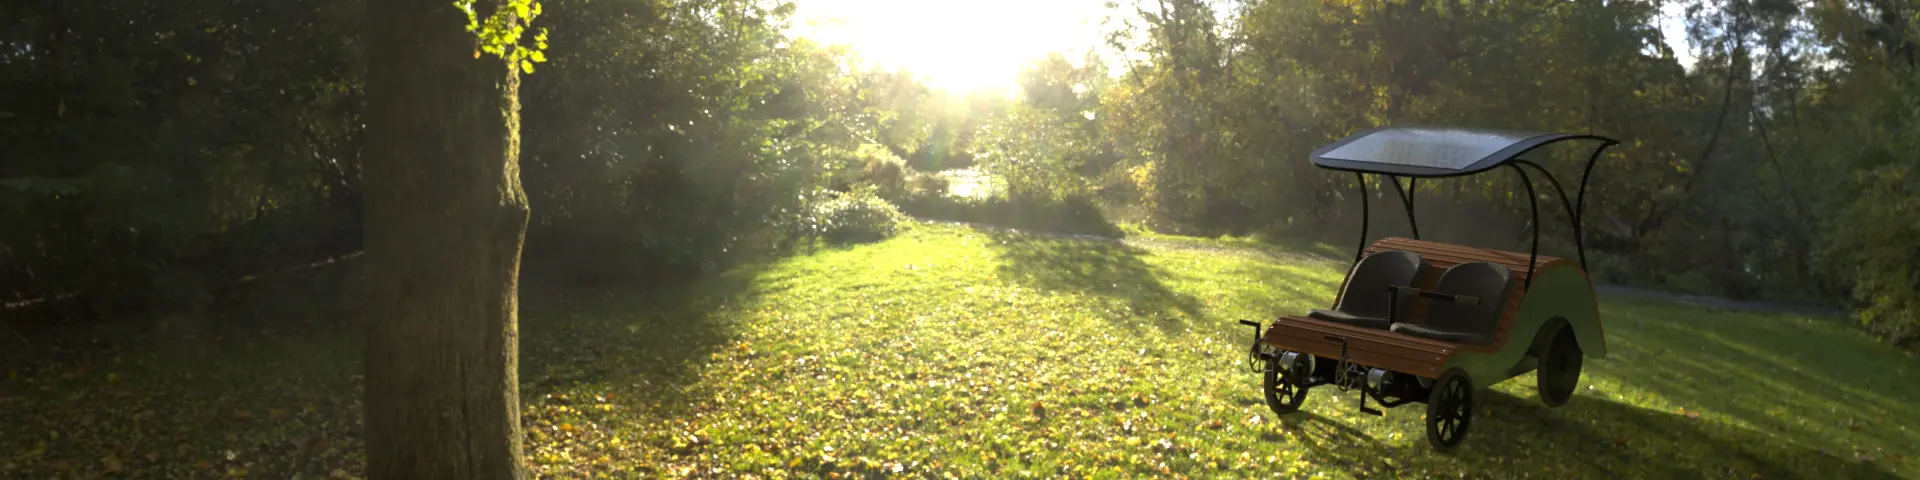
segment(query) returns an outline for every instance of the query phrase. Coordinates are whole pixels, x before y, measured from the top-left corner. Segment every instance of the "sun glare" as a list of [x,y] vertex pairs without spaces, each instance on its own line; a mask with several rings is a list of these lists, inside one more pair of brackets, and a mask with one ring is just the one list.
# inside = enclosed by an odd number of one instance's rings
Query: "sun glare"
[[930,86],[958,93],[999,87],[1014,88],[1018,71],[1026,64],[1054,51],[1065,52],[1073,59],[1102,41],[1100,20],[1108,14],[1104,0],[1030,0],[934,1],[886,0],[798,0],[795,33],[828,44],[845,44],[865,60],[884,69],[903,68],[925,77]]

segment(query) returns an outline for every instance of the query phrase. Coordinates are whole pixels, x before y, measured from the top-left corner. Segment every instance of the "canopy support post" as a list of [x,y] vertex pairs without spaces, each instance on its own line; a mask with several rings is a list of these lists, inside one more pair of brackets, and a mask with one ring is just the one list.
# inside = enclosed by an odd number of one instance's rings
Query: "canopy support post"
[[1583,240],[1582,216],[1584,211],[1584,200],[1589,176],[1598,159],[1606,149],[1620,142],[1609,139],[1595,150],[1588,160],[1581,177],[1573,221],[1576,245],[1578,251],[1582,269],[1588,270],[1584,249]]
[[1363,257],[1364,251],[1367,244],[1367,233],[1370,214],[1368,203],[1368,196],[1364,174],[1359,172],[1355,172],[1356,179],[1359,183],[1360,196],[1363,212],[1361,233],[1359,243],[1354,260],[1356,265]]
[[1417,220],[1414,214],[1413,198],[1414,188],[1418,177],[1410,177],[1408,180],[1408,186],[1404,192],[1401,190],[1398,176],[1388,175],[1394,186],[1395,193],[1400,197],[1406,212],[1414,239],[1418,240],[1420,236],[1418,231]]
[[1532,186],[1530,179],[1523,169],[1517,165],[1512,163],[1508,164],[1519,175],[1528,194],[1530,209],[1532,216],[1532,245],[1530,249],[1529,263],[1527,267],[1527,278],[1524,283],[1523,287],[1529,289],[1536,267],[1538,254],[1539,232],[1539,214],[1537,204],[1537,195]]
[[1581,270],[1587,270],[1584,258],[1584,251],[1580,248],[1582,232],[1580,215],[1563,189],[1554,176],[1542,166],[1534,162],[1523,159],[1515,159],[1512,163],[1531,167],[1538,171],[1547,179],[1559,198],[1567,214],[1572,225],[1577,248],[1581,253]]

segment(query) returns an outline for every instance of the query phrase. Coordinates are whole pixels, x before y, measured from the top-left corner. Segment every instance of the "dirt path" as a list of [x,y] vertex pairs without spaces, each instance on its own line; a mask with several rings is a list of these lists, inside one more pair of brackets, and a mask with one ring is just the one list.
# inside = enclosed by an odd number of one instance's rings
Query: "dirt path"
[[[1245,255],[1283,261],[1327,261],[1324,257],[1261,248],[1229,246],[1186,241],[1144,238],[1117,238],[1083,234],[1068,234],[1017,229],[986,224],[920,219],[924,222],[965,226],[978,229],[1011,232],[1025,235],[1120,244],[1149,249],[1200,251],[1211,253]],[[1849,316],[1847,312],[1833,308],[1772,302],[1736,300],[1716,297],[1693,295],[1617,285],[1596,284],[1595,289],[1599,294],[1638,299],[1685,303],[1711,309],[1748,311],[1842,318]]]

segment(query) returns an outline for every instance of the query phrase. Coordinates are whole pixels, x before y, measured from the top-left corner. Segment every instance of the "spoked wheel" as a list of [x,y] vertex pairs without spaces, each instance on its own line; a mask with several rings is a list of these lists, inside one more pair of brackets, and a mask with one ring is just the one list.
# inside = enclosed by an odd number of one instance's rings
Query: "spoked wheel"
[[1546,351],[1542,354],[1536,374],[1538,394],[1543,403],[1551,407],[1561,406],[1567,403],[1577,388],[1583,362],[1583,356],[1571,328],[1562,326],[1556,332],[1548,344]]
[[1306,379],[1311,373],[1309,356],[1302,354],[1295,359],[1291,365],[1283,365],[1277,358],[1269,363],[1263,374],[1263,388],[1266,401],[1270,408],[1277,414],[1284,415],[1297,411],[1303,402],[1309,389],[1305,386]]
[[1427,403],[1426,427],[1428,440],[1434,449],[1441,451],[1449,451],[1458,446],[1464,439],[1471,422],[1472,416],[1474,387],[1471,380],[1465,372],[1458,369],[1453,369],[1444,373],[1435,382]]

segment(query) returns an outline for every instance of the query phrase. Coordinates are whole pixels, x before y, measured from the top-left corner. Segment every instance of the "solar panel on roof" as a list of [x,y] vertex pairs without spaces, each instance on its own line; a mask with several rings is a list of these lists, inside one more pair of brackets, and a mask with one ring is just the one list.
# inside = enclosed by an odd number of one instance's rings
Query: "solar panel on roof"
[[1353,140],[1321,155],[1325,159],[1455,170],[1464,169],[1503,149],[1538,135],[1527,132],[1457,129],[1449,128],[1394,128],[1380,130]]

